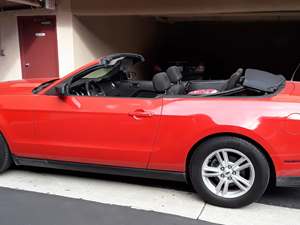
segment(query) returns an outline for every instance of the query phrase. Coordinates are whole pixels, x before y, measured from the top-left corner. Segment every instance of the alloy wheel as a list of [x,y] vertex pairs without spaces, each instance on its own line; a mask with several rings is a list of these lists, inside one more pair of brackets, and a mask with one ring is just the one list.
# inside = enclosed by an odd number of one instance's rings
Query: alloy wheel
[[245,194],[250,190],[253,185],[255,178],[255,170],[253,165],[249,158],[245,155],[239,151],[234,149],[225,148],[216,150],[206,157],[203,164],[201,172],[202,178],[207,188],[213,193],[218,196],[225,198],[236,198],[241,196]]

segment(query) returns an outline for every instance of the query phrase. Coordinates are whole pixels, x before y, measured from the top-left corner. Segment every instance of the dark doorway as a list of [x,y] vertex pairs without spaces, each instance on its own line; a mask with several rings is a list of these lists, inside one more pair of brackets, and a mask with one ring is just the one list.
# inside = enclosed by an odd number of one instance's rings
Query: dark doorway
[[37,78],[54,77],[58,77],[58,54],[57,45],[56,22],[56,16],[25,16],[23,17],[18,17],[19,36],[21,56],[22,72],[22,78],[25,79]]
[[[190,22],[181,21],[172,23],[162,23],[163,28],[162,33],[164,34],[159,51],[160,63],[168,65],[176,63],[188,67],[196,67],[201,62],[205,62],[206,71],[211,79],[227,79],[239,68],[252,68],[264,70],[277,74],[281,74],[290,79],[295,69],[299,63],[300,41],[300,32],[297,28],[300,23],[299,21],[219,21],[188,21]],[[294,80],[300,80],[300,75],[298,72]]]

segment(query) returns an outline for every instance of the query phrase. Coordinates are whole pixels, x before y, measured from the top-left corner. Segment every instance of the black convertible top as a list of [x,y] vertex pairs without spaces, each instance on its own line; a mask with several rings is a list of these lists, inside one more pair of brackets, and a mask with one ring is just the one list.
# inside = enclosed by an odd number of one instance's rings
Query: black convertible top
[[276,75],[268,72],[255,69],[247,69],[245,72],[245,78],[243,84],[243,86],[249,88],[269,93],[272,93],[278,90],[285,82],[285,77],[282,75]]
[[143,56],[139,54],[131,53],[115,53],[117,54],[112,54],[104,57],[101,61],[104,65],[106,65],[110,64],[113,60],[117,60],[130,59],[133,63],[133,64],[141,62],[144,62],[145,60]]

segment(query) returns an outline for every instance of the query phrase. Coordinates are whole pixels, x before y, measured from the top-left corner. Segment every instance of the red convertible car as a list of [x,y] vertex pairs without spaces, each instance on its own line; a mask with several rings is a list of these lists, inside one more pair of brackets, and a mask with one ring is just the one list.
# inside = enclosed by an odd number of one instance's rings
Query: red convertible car
[[286,82],[283,76],[253,69],[240,69],[227,80],[209,81],[193,81],[183,82],[179,67],[173,66],[166,71],[154,75],[152,81],[131,79],[133,72],[139,72],[134,65],[144,61],[143,57],[137,54],[125,53],[111,55],[92,62],[62,78],[54,80],[33,80],[13,81],[0,83],[0,126],[1,132],[0,145],[0,171],[3,172],[12,165],[25,165],[121,175],[185,181],[190,182],[203,200],[209,203],[225,207],[241,207],[259,199],[265,191],[268,185],[284,180],[300,177],[300,84],[295,82]]

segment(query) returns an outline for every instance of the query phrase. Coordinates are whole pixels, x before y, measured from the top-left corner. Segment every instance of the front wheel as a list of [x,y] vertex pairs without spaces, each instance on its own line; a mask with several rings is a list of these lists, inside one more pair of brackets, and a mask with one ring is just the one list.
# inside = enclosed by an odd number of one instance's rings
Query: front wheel
[[251,143],[242,139],[235,137],[216,137],[205,142],[200,145],[193,154],[190,163],[189,171],[192,185],[203,200],[211,204],[223,207],[238,208],[249,204],[259,199],[263,194],[267,188],[270,176],[270,172],[268,162],[262,153]]

